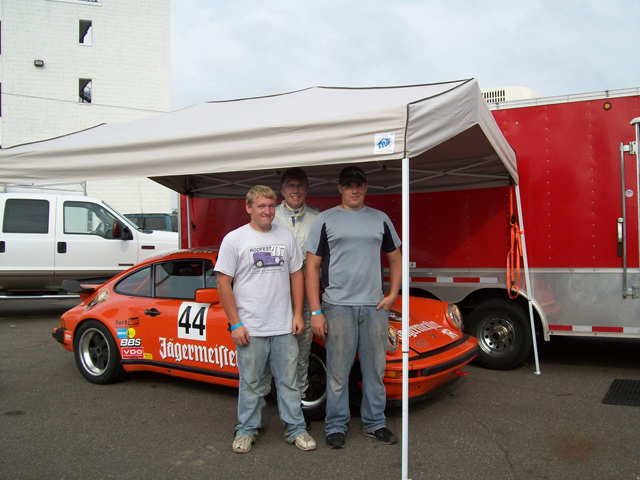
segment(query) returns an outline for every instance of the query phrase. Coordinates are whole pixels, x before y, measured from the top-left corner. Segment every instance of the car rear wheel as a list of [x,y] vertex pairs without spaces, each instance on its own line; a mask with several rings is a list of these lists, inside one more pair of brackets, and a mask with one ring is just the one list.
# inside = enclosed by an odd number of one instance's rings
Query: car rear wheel
[[121,364],[120,354],[116,343],[111,333],[105,325],[95,320],[90,320],[82,324],[75,336],[74,353],[77,365],[81,373],[89,382],[97,384],[104,384],[117,381],[125,374]]
[[519,366],[528,358],[532,351],[532,341],[530,323],[522,309],[516,304],[501,300],[489,300],[476,307],[466,321],[465,331],[471,335],[477,338],[480,349],[475,361],[483,367],[500,370],[512,369]]

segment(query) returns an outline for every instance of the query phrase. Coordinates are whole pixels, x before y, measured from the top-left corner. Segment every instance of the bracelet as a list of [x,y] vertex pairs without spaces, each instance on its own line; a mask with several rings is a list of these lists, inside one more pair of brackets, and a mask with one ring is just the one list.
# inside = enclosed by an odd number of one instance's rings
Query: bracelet
[[230,332],[241,326],[242,326],[242,322],[239,322],[232,326],[229,322],[228,325],[228,329]]
[[318,310],[316,311],[312,311],[311,314],[312,316],[322,314],[323,312],[322,310]]

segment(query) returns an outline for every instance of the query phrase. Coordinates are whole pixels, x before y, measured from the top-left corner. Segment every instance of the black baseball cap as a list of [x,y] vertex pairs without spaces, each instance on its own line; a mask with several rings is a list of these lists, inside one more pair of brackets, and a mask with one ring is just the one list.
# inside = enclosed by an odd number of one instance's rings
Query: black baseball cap
[[343,186],[350,181],[354,181],[362,183],[367,183],[365,172],[364,174],[363,170],[356,166],[349,166],[342,170],[339,176],[339,184]]

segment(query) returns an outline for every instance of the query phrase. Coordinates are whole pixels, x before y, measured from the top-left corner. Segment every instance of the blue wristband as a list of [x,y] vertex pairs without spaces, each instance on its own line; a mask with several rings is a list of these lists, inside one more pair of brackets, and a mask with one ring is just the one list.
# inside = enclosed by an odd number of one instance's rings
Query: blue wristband
[[318,310],[316,311],[312,311],[311,314],[312,316],[321,314],[323,313],[322,310]]
[[229,323],[229,327],[228,329],[230,332],[241,326],[242,326],[242,322],[239,322],[232,326]]

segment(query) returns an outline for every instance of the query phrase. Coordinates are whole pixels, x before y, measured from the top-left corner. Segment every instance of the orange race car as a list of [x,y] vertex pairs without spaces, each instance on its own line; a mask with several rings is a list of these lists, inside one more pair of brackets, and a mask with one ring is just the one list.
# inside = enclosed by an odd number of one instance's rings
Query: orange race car
[[[235,346],[227,329],[228,322],[219,300],[214,269],[217,248],[194,248],[150,259],[118,275],[97,288],[83,286],[76,282],[65,282],[67,290],[79,293],[82,303],[62,315],[59,328],[54,329],[52,335],[64,348],[74,353],[78,369],[88,381],[98,384],[113,382],[121,378],[125,372],[152,371],[233,387],[239,386]],[[422,398],[437,388],[457,378],[460,368],[476,356],[478,348],[476,339],[462,333],[462,316],[455,305],[435,300],[411,297],[411,309],[409,375],[409,396],[412,401]],[[384,380],[389,404],[399,404],[402,398],[402,373],[401,298],[390,313],[386,372]],[[324,418],[326,375],[324,345],[316,338],[312,347],[309,370],[310,386],[302,403],[306,417],[310,420]],[[352,404],[359,404],[359,368],[356,361],[351,377]]]

